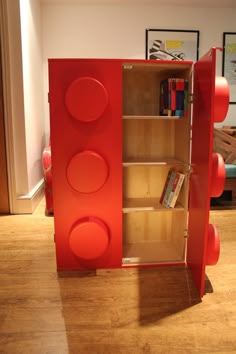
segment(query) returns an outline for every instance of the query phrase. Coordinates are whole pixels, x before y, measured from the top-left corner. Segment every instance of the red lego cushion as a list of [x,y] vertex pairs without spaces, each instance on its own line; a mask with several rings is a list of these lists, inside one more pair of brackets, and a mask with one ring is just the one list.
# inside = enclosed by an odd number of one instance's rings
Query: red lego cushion
[[48,146],[44,148],[42,156],[42,162],[44,174],[45,188],[45,199],[46,203],[45,212],[46,215],[53,214],[53,202],[52,183],[51,163],[51,148],[52,147]]

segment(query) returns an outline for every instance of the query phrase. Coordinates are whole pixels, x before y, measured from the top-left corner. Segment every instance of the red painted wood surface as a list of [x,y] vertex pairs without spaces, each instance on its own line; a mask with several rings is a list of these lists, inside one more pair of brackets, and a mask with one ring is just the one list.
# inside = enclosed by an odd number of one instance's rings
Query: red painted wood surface
[[[213,48],[194,65],[194,93],[193,114],[192,137],[192,171],[190,185],[189,220],[189,235],[187,251],[187,263],[192,273],[194,281],[201,297],[204,293],[205,268],[208,263],[212,263],[211,258],[217,258],[214,254],[218,253],[211,250],[211,246],[215,244],[214,237],[219,237],[216,231],[213,236],[212,228],[209,229],[209,220],[210,198],[212,195],[212,190],[218,190],[218,183],[222,184],[222,178],[213,175],[212,161],[213,155],[213,132],[214,122],[217,120],[215,108],[216,96],[219,100],[219,93],[216,88],[215,83],[216,48]],[[216,177],[219,181],[213,181]],[[207,241],[210,236],[211,242]],[[222,120],[222,111],[220,114]]]
[[58,270],[69,270],[91,268],[120,267],[122,256],[122,69],[120,60],[52,59],[49,63],[50,111],[53,186],[54,190],[54,212],[57,266]]

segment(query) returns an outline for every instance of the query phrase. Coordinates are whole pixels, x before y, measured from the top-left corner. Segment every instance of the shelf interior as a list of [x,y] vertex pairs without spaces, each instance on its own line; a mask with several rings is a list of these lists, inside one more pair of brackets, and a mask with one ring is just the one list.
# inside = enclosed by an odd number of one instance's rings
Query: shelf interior
[[[185,262],[185,237],[187,225],[188,195],[188,175],[190,159],[190,144],[191,128],[190,113],[187,117],[171,116],[160,116],[160,86],[161,80],[176,77],[187,79],[191,76],[192,63],[136,63],[128,62],[123,65],[123,185],[123,264],[131,264],[173,262]],[[170,169],[187,174],[175,208],[166,208],[160,203],[160,199],[168,173]]]
[[138,161],[155,161],[164,162],[172,159],[181,161],[187,164],[189,163],[190,147],[190,121],[188,117],[185,117],[178,120],[132,120],[123,120],[123,162],[129,161],[133,162]]
[[185,247],[186,217],[185,213],[183,210],[177,213],[166,212],[164,213],[154,212],[148,213],[144,211],[129,213],[123,215],[123,231],[124,235],[123,244],[123,258],[139,258],[141,262],[167,262],[184,261]]
[[145,116],[143,117],[154,116],[164,118],[159,116],[160,114],[160,81],[172,77],[189,79],[192,68],[191,63],[187,64],[182,63],[178,63],[157,63],[159,64],[151,63],[125,63],[123,66],[123,115],[126,116]]

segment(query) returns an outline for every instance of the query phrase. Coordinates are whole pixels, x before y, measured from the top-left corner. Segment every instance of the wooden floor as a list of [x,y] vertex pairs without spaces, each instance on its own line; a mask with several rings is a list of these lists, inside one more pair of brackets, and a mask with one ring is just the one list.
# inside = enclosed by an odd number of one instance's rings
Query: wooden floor
[[44,217],[44,202],[41,202],[34,215],[12,216],[0,216],[0,354],[52,353],[59,354],[69,353],[96,354],[118,354],[161,353],[165,354],[216,353],[236,353],[236,210],[211,210],[211,222],[217,226],[221,236],[221,256],[217,266],[207,268],[206,287],[208,291],[201,302],[193,285],[188,271],[182,268],[130,269],[100,270],[96,273],[77,274],[58,277],[56,270],[53,234],[53,217]]

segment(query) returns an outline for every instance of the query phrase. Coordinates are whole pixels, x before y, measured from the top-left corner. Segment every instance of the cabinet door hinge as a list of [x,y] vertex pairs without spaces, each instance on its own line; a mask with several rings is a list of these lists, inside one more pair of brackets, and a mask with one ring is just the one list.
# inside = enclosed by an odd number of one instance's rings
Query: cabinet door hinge
[[188,229],[185,229],[184,232],[184,238],[188,238],[189,236]]
[[193,168],[191,164],[189,164],[188,168],[188,172],[189,176],[193,171]]
[[193,93],[189,93],[189,103],[192,104],[193,104],[194,100],[194,94]]

